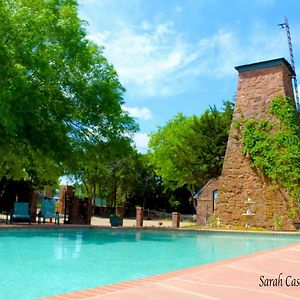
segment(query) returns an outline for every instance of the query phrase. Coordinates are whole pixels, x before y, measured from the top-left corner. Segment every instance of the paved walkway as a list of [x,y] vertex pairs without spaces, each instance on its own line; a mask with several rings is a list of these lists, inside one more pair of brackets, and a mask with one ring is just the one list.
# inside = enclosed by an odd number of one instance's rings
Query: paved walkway
[[[45,298],[43,299],[52,300],[82,299],[87,300],[147,300],[160,299],[164,300],[223,299],[237,300],[257,299],[261,300],[268,299],[276,300],[293,299],[300,299],[300,243],[296,243],[276,249],[259,252],[252,254],[205,265],[137,280],[134,280],[106,286]],[[266,279],[277,278],[277,283],[281,286],[268,286],[260,287],[261,282],[260,278]],[[299,286],[292,286],[293,283]]]

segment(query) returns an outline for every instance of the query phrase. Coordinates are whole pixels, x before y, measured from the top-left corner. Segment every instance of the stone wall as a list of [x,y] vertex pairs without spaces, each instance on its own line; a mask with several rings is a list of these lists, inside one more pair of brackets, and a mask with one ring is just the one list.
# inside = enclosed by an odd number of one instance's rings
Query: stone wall
[[206,225],[209,221],[210,216],[214,213],[213,196],[213,192],[219,188],[219,180],[217,179],[211,179],[202,189],[198,199],[197,200],[197,224],[200,225]]
[[280,189],[263,177],[250,166],[250,159],[241,153],[240,132],[234,127],[234,122],[242,116],[246,119],[263,119],[261,118],[273,119],[268,114],[270,103],[275,96],[280,95],[293,97],[293,92],[291,80],[291,74],[293,71],[288,63],[283,59],[279,59],[246,66],[237,67],[239,73],[237,97],[236,102],[233,120],[230,131],[222,173],[219,182],[219,192],[216,213],[221,220],[221,225],[235,225],[244,226],[246,222],[245,216],[243,216],[247,209],[246,201],[250,196],[254,202],[252,208],[254,214],[253,221],[253,226],[264,227],[270,228],[274,226],[274,216],[277,215],[284,218],[285,229],[293,229],[292,221],[288,218],[287,213],[292,204],[284,190]]

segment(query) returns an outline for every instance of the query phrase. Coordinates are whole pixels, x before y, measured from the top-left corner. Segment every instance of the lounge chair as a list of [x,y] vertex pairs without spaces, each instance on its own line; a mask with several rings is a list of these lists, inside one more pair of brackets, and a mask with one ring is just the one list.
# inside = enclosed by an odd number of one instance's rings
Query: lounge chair
[[55,212],[55,204],[53,201],[44,199],[41,202],[41,209],[38,215],[38,223],[41,223],[41,220],[39,219],[43,218],[43,223],[45,223],[45,219],[50,218],[48,219],[52,218],[55,220],[55,224],[59,224],[59,216],[57,212]]
[[14,205],[14,207],[11,213],[10,220],[10,224],[11,224],[15,221],[28,221],[31,226],[31,217],[29,209],[29,203],[21,202],[15,202]]

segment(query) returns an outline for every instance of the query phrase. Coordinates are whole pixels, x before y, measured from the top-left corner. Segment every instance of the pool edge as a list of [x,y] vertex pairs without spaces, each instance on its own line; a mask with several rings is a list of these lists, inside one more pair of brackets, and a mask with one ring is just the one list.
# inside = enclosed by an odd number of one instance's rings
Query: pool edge
[[[179,270],[146,277],[138,279],[123,281],[118,283],[80,290],[57,295],[40,298],[38,300],[60,300],[74,299],[72,300],[81,299],[99,299],[106,295],[111,295],[134,288],[147,286],[152,284],[159,283],[165,280],[171,280],[186,275],[191,275],[199,272],[208,270],[218,272],[218,269],[233,263],[242,262],[253,259],[256,259],[274,253],[283,252],[294,249],[295,247],[299,247],[299,253],[300,251],[300,242],[296,242],[290,244],[278,247],[272,249],[264,250],[253,253],[205,264],[183,269]],[[130,299],[129,298],[122,298],[124,299]],[[292,299],[292,297],[287,297]]]
[[185,228],[159,227],[150,226],[146,227],[128,226],[116,227],[96,225],[85,225],[63,224],[59,225],[49,224],[37,224],[27,225],[20,224],[16,225],[0,224],[0,230],[23,229],[52,229],[56,230],[65,229],[100,229],[123,230],[136,230],[159,231],[192,232],[224,233],[246,234],[265,235],[300,235],[300,231],[253,231],[247,230],[213,229],[207,229]]

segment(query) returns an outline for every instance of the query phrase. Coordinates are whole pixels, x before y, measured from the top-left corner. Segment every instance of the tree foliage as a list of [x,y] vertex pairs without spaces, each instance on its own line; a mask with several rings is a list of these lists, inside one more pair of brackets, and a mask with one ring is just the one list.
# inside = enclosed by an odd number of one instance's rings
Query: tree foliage
[[226,101],[223,111],[219,111],[214,107],[207,110],[200,116],[192,116],[188,117],[184,116],[180,113],[163,127],[159,128],[157,132],[153,133],[151,136],[149,145],[150,149],[150,158],[155,168],[156,173],[161,176],[166,186],[172,189],[175,189],[187,185],[192,194],[198,186],[204,185],[207,180],[213,177],[220,175],[223,163],[227,142],[229,129],[231,121],[233,109],[232,103]]
[[133,207],[136,205],[145,206],[149,207],[151,201],[159,194],[158,190],[161,185],[160,179],[155,173],[152,167],[149,163],[146,155],[139,153],[128,144],[127,148],[123,147],[123,152],[114,156],[110,155],[110,158],[99,158],[96,162],[94,159],[92,164],[84,164],[85,168],[82,173],[82,177],[77,177],[79,183],[81,183],[81,191],[84,191],[85,195],[94,198],[100,198],[108,200],[108,206],[114,207],[119,206],[124,206]]
[[94,199],[98,198],[105,199],[108,207],[113,211],[116,206],[121,206],[126,208],[130,212],[135,212],[135,207],[140,206],[146,209],[150,209],[167,211],[171,211],[179,208],[181,212],[192,213],[192,205],[188,200],[189,194],[185,187],[172,191],[163,187],[163,183],[161,177],[156,174],[147,154],[138,153],[135,148],[130,148],[123,152],[123,156],[115,156],[113,160],[105,160],[97,165],[93,163],[94,168],[81,173],[86,176],[82,178],[78,178],[77,194],[81,196],[88,196]]
[[242,134],[243,154],[248,153],[253,167],[257,168],[260,172],[274,182],[276,182],[287,190],[294,199],[299,201],[300,197],[300,162],[299,158],[300,148],[300,133],[299,120],[295,108],[290,99],[282,96],[277,96],[271,103],[270,114],[276,117],[277,121],[272,121],[264,119],[259,121],[253,120],[242,122],[243,128]]
[[87,39],[84,24],[78,17],[76,0],[2,0],[0,4],[0,69],[0,153],[1,159],[0,178],[27,179],[37,184],[49,179],[54,180],[73,164],[74,160],[80,159],[93,149],[104,149],[107,144],[111,145],[116,140],[120,140],[136,130],[136,124],[121,108],[124,90],[118,79],[117,73],[102,54],[102,50]]

